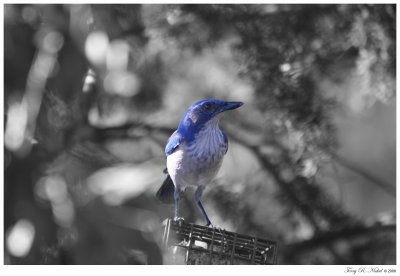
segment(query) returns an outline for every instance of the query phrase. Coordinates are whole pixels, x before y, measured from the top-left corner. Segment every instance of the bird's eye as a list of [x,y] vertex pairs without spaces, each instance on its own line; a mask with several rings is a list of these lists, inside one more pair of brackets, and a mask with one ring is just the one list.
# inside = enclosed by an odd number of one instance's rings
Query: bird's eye
[[211,110],[212,109],[212,105],[209,103],[205,103],[203,106],[205,110]]

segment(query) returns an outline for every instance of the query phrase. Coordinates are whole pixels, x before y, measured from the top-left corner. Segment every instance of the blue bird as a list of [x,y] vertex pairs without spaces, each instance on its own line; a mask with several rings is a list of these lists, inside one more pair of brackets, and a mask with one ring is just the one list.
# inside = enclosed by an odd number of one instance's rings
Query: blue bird
[[167,171],[168,175],[162,186],[158,191],[156,197],[165,202],[168,200],[168,196],[172,194],[175,202],[175,214],[174,219],[179,221],[179,207],[180,193],[189,185],[197,186],[195,193],[195,200],[206,222],[207,226],[211,225],[211,221],[205,211],[201,201],[203,191],[207,184],[210,183],[217,174],[221,166],[224,156],[228,149],[228,140],[226,135],[219,127],[220,114],[225,111],[235,109],[243,105],[243,102],[229,102],[216,99],[205,99],[193,103],[186,112],[181,120],[177,130],[173,133],[169,139],[165,149],[165,153],[167,157]]

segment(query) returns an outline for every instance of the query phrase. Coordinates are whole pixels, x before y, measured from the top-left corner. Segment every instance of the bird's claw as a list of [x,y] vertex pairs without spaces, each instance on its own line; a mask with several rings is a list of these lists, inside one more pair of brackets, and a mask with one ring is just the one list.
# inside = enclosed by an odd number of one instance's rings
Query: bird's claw
[[223,230],[221,227],[215,226],[211,223],[210,223],[205,226],[208,226],[210,228],[216,228],[214,229],[218,230],[218,232],[222,233],[222,229]]
[[178,216],[174,217],[174,221],[178,222],[181,227],[181,223],[185,222],[184,221],[184,218],[182,217],[176,217]]

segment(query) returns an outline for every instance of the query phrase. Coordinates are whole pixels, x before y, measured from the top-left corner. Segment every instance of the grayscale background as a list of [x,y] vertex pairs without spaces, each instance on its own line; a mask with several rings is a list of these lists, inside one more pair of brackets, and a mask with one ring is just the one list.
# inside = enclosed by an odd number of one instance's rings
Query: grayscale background
[[[278,264],[396,264],[396,210],[396,94],[396,5],[213,5],[209,4],[197,5],[6,5],[4,9],[4,264],[165,264],[167,257],[161,245],[161,221],[173,216],[173,205],[163,205],[153,196],[165,178],[165,145],[188,106],[199,99],[214,98],[245,102],[241,108],[223,115],[220,125],[231,141],[220,173],[203,193],[203,203],[214,224],[229,231],[275,240],[279,243]],[[182,208],[186,221],[203,224],[201,215],[191,201],[194,191],[188,188]]]

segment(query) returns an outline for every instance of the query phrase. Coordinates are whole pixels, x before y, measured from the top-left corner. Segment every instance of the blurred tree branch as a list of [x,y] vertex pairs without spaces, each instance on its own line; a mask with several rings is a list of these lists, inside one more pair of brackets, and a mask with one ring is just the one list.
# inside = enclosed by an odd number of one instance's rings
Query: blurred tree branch
[[376,176],[371,172],[369,172],[349,160],[347,160],[341,156],[331,151],[327,151],[334,161],[336,161],[338,164],[359,175],[380,188],[384,191],[389,195],[393,197],[396,197],[396,186],[392,185],[388,183],[382,179]]
[[[337,231],[326,231],[306,240],[282,245],[280,248],[283,258],[290,263],[296,262],[297,257],[295,256],[307,255],[307,252],[317,251],[321,248],[327,247],[337,251],[341,252],[342,256],[338,255],[342,258],[341,264],[345,263],[349,264],[360,263],[368,264],[370,265],[376,263],[372,260],[369,260],[355,254],[351,257],[348,253],[343,254],[344,252],[344,248],[340,249],[340,245],[344,246],[351,252],[356,251],[359,245],[357,244],[361,244],[368,246],[368,241],[377,240],[378,246],[369,248],[367,249],[373,254],[378,254],[384,252],[393,252],[393,248],[394,244],[391,238],[396,235],[396,224],[389,224],[387,225],[380,225],[362,226],[350,227]],[[378,263],[386,263],[386,260],[382,260]],[[382,258],[386,258],[384,253]],[[342,245],[345,241],[346,245]],[[379,244],[383,246],[380,248]]]

